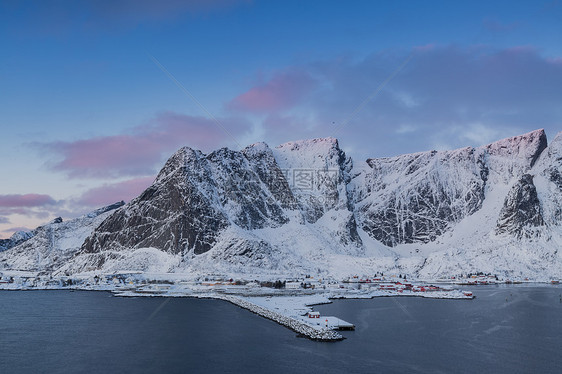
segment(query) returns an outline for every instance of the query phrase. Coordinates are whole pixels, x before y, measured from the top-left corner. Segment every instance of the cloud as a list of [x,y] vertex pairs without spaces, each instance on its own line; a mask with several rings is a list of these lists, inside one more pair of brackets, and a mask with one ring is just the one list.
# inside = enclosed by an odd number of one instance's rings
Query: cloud
[[406,124],[402,124],[395,130],[397,134],[403,134],[415,132],[418,129],[414,126]]
[[50,216],[50,212],[53,208],[49,207],[33,208],[0,208],[0,216],[9,217],[15,215],[19,215],[29,217],[31,218],[44,219]]
[[162,151],[162,145],[146,136],[117,135],[80,140],[72,142],[56,142],[48,145],[51,151],[62,155],[63,159],[55,164],[53,169],[66,172],[72,177],[116,175],[120,173],[128,175],[145,174],[151,171],[155,161],[159,158]]
[[280,72],[276,74],[268,81],[255,86],[235,98],[227,104],[227,108],[235,110],[250,112],[268,112],[291,108],[298,103],[317,86],[317,83],[308,72],[298,69],[291,69],[291,70]]
[[[107,184],[88,190],[78,197],[65,200],[56,201],[51,196],[37,194],[15,195],[0,195],[0,232],[11,234],[19,230],[27,230],[27,226],[34,227],[58,216],[64,217],[65,220],[74,218],[90,212],[95,209],[123,200],[127,201],[137,196],[153,182],[155,176],[136,178],[115,183]],[[11,227],[7,225],[16,225],[22,227]]]
[[485,18],[482,23],[485,29],[489,31],[498,33],[499,32],[506,32],[511,31],[521,26],[519,22],[503,23],[500,21],[496,19],[489,18]]
[[483,125],[479,123],[475,123],[464,127],[455,129],[455,132],[457,132],[461,138],[466,139],[467,143],[476,144],[487,144],[492,142],[501,138],[501,133],[496,129],[491,128]]
[[[486,46],[471,46],[465,47],[432,45],[424,48],[414,48],[413,57],[402,69],[398,69],[406,60],[411,51],[391,50],[358,59],[340,58],[318,61],[304,65],[286,67],[272,79],[235,98],[232,102],[249,103],[237,106],[250,112],[270,108],[274,111],[260,121],[261,133],[267,142],[274,144],[289,140],[310,137],[337,136],[341,145],[350,144],[357,153],[357,158],[387,156],[431,149],[445,145],[449,147],[478,146],[482,143],[544,127],[550,135],[558,132],[562,123],[562,65],[559,58],[545,57],[535,47],[527,46],[499,49]],[[306,100],[295,100],[286,105],[251,105],[249,92],[275,92],[276,83],[285,71],[299,71],[302,76],[313,77],[318,84],[306,93]],[[291,91],[280,89],[281,94]]]
[[156,168],[162,165],[163,158],[182,146],[186,145],[205,150],[210,150],[233,142],[233,138],[244,133],[250,129],[249,123],[232,118],[221,119],[221,128],[212,120],[206,118],[190,116],[168,112],[159,115],[147,124],[133,128],[129,133],[111,136],[106,136],[67,142],[55,142],[43,144],[41,148],[59,157],[59,161],[51,162],[48,166],[52,169],[66,173],[72,178],[99,177],[145,176],[149,174],[155,174]]
[[1,231],[5,233],[9,233],[11,234],[18,231],[30,231],[32,230],[28,228],[23,226],[20,226],[16,227],[11,227],[3,230]]
[[96,33],[132,30],[141,25],[149,25],[173,22],[187,17],[206,16],[211,13],[225,11],[252,2],[248,0],[170,0],[162,1],[140,0],[109,0],[79,1],[63,0],[50,2],[36,1],[32,2],[26,1],[0,2],[0,14],[4,14],[8,17],[13,19],[17,18],[19,22],[7,25],[12,33],[33,37],[56,37],[73,35],[79,32]]
[[108,205],[121,200],[128,201],[136,197],[152,184],[154,177],[144,177],[132,179],[121,182],[103,185],[86,191],[77,201],[78,204],[84,206],[99,207]]
[[[36,222],[39,220],[45,220],[53,216],[52,211],[57,210],[63,203],[55,200],[46,195],[27,194],[29,195],[0,195],[0,226],[6,227],[6,225],[25,225],[31,222]],[[4,232],[11,234],[18,230],[6,229]]]
[[0,195],[0,208],[20,208],[43,207],[49,205],[53,205],[57,203],[51,196],[42,194],[14,194],[10,195]]

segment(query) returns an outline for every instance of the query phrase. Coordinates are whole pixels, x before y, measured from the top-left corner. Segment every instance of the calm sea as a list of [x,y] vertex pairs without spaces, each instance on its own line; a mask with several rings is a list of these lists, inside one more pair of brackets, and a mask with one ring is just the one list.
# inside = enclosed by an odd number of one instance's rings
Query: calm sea
[[100,292],[40,291],[0,291],[0,373],[334,373],[562,373],[562,286],[529,287],[513,285],[472,287],[477,299],[471,301],[406,298],[378,298],[370,300],[343,300],[317,307],[322,314],[337,316],[357,325],[356,331],[344,332],[347,339],[336,343],[319,343],[296,337],[294,332],[228,303],[214,300],[142,298],[119,298]]

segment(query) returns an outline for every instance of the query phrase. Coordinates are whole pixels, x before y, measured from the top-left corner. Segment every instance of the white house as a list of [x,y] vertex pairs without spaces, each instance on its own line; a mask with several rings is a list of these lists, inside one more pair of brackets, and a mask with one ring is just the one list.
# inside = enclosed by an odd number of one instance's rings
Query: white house
[[301,283],[299,282],[286,282],[285,287],[287,289],[297,289],[301,288]]

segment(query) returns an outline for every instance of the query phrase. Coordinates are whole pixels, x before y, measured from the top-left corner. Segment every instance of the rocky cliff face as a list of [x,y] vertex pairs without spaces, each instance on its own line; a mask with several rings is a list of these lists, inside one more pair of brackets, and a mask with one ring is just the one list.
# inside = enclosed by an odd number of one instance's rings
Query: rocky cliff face
[[529,237],[533,236],[533,232],[532,228],[545,225],[541,212],[541,208],[535,185],[533,183],[533,177],[528,174],[524,174],[513,186],[509,192],[502,208],[497,222],[496,233],[501,234],[508,233],[519,238],[523,236]]
[[[562,263],[552,243],[562,240],[562,229],[559,224],[562,211],[562,134],[548,147],[543,129],[476,148],[469,147],[451,151],[434,151],[368,160],[364,163],[355,163],[340,149],[337,139],[329,138],[290,142],[271,149],[264,143],[257,143],[238,151],[223,149],[207,154],[185,147],[176,152],[166,163],[151,186],[138,197],[112,213],[88,222],[90,230],[78,247],[68,245],[60,258],[66,261],[61,271],[78,272],[90,269],[120,270],[124,269],[160,271],[244,273],[261,271],[286,273],[350,274],[378,269],[398,267],[401,271],[433,276],[463,271],[479,271],[495,266],[509,272],[513,267],[528,272],[539,272],[543,263]],[[31,239],[5,252],[17,253],[46,245],[48,234],[42,234],[41,245]]]
[[[86,253],[94,253],[109,249],[114,250],[151,247],[173,254],[202,254],[213,248],[219,235],[230,226],[249,232],[267,228],[276,228],[288,223],[290,218],[301,223],[314,223],[327,211],[343,203],[345,210],[348,206],[343,173],[347,159],[334,140],[315,140],[310,143],[290,143],[277,148],[275,152],[282,160],[282,169],[277,161],[272,150],[264,143],[254,144],[240,151],[221,149],[206,155],[188,148],[182,148],[168,160],[153,184],[137,198],[103,222],[85,242],[81,250]],[[313,167],[294,163],[303,159],[292,154],[306,148],[309,158],[325,157],[324,162]],[[344,240],[360,240],[354,228],[354,221],[350,215],[349,231]],[[327,154],[310,154],[310,146],[326,147]],[[244,245],[248,251],[252,247],[246,240]],[[259,240],[261,250],[268,246]],[[240,255],[250,255],[247,250]]]
[[[515,178],[522,178],[514,188],[498,221],[498,233],[515,233],[521,225],[537,225],[541,224],[536,193],[532,195],[532,179],[522,176],[530,170],[546,147],[545,131],[539,130],[531,133],[503,140],[481,147],[439,152],[435,151],[385,158],[367,160],[365,168],[353,168],[353,163],[339,147],[338,141],[332,138],[286,143],[272,150],[264,143],[253,144],[240,152],[222,149],[207,155],[184,147],[169,159],[151,187],[121,210],[110,217],[85,242],[82,248],[84,252],[94,253],[106,249],[154,247],[173,254],[204,253],[214,247],[219,233],[232,226],[248,231],[280,227],[292,220],[304,225],[316,223],[332,211],[346,222],[338,228],[340,243],[362,246],[362,240],[357,231],[358,226],[372,238],[389,247],[411,243],[428,243],[443,235],[456,223],[480,209],[485,199],[487,190],[499,184],[508,184]],[[528,213],[513,216],[520,208],[529,208]],[[489,186],[490,177],[494,185]]]
[[16,246],[20,244],[33,237],[35,232],[31,231],[16,231],[10,238],[6,239],[0,239],[0,252],[1,252]]
[[390,158],[366,160],[370,169],[364,172],[361,192],[357,204],[357,216],[361,226],[371,237],[391,247],[404,243],[429,242],[441,235],[454,223],[480,209],[484,198],[484,192],[489,172],[484,152],[470,148],[447,152],[427,152]]
[[[449,229],[452,225],[480,209],[485,198],[486,188],[492,188],[499,183],[506,183],[531,169],[546,146],[546,136],[542,129],[528,134],[503,140],[478,148],[465,148],[453,151],[433,151],[395,157],[367,160],[370,170],[364,171],[364,175],[360,175],[357,203],[357,216],[361,226],[372,237],[391,247],[400,244],[433,241]],[[488,186],[489,177],[493,179],[492,186]]]
[[117,212],[107,219],[96,229],[96,233],[86,239],[81,249],[87,253],[98,252],[104,249],[117,250],[123,248],[152,247],[178,254],[184,249],[191,249],[198,253],[203,253],[213,245],[216,233],[227,225],[227,217],[213,204],[208,203],[219,198],[215,193],[216,187],[207,158],[200,152],[186,148],[182,148],[170,158],[152,185],[123,209]]
[[547,225],[554,226],[559,226],[562,221],[562,131],[553,140],[537,162],[536,166],[535,179],[542,188],[542,191],[539,191],[539,199],[545,202],[542,206],[543,211],[542,213]]

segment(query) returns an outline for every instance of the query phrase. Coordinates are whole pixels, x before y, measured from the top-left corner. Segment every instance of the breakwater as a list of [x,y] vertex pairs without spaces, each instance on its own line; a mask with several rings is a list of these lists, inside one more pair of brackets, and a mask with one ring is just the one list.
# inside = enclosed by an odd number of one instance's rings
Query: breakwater
[[278,323],[312,340],[319,341],[339,341],[345,339],[342,335],[328,328],[316,328],[292,317],[286,316],[271,310],[260,306],[243,299],[229,295],[217,295],[217,298],[227,301],[242,308],[246,309],[263,317]]

